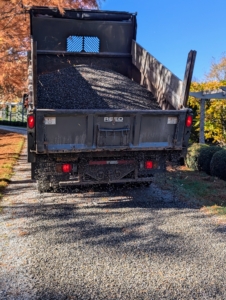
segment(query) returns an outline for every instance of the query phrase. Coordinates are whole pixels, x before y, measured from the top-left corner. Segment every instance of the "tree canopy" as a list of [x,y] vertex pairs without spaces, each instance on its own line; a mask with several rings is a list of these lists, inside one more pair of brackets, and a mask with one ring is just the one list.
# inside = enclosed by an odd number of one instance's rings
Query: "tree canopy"
[[34,1],[26,0],[0,0],[0,12],[1,10],[0,20],[0,94],[6,96],[8,101],[16,97],[21,97],[23,92],[27,89],[27,63],[26,52],[30,48],[29,25],[29,17],[27,13],[27,8],[31,6],[45,6],[58,7],[58,8],[62,14],[65,8],[99,8],[99,0],[38,0]]
[[218,61],[215,59],[214,58],[211,64],[209,73],[207,74],[206,75],[207,80],[215,80],[219,81],[226,80],[226,54],[224,53]]

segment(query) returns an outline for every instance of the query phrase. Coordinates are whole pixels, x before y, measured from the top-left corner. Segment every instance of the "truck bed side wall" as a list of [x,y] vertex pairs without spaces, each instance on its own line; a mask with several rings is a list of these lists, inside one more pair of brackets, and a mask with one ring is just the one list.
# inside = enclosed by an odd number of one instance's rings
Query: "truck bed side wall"
[[181,97],[183,82],[180,80],[169,70],[154,57],[143,48],[137,43],[133,39],[131,52],[132,56],[132,63],[137,68],[133,68],[133,79],[140,84],[145,86],[148,90],[152,92],[163,110],[178,109],[182,108]]

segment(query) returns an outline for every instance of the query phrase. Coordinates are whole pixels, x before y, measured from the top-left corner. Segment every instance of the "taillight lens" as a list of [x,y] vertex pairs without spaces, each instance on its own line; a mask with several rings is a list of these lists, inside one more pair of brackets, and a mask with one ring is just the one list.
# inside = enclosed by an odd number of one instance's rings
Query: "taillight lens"
[[66,173],[70,173],[72,170],[72,165],[70,164],[63,164],[62,167],[62,172]]
[[33,115],[29,115],[27,119],[27,123],[29,128],[32,129],[35,127],[35,117]]
[[152,169],[153,167],[153,162],[151,161],[146,161],[145,164],[145,168],[148,169]]
[[186,127],[190,127],[192,124],[192,122],[193,120],[191,115],[189,115],[188,117],[187,115],[186,122]]

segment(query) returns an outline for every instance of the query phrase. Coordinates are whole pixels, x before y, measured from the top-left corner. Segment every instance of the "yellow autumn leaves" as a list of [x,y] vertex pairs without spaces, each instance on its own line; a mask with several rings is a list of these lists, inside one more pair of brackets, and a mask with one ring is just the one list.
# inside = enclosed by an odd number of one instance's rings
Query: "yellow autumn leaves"
[[[226,145],[226,100],[216,100],[212,99],[206,101],[205,118],[205,139],[211,142],[216,143],[222,145]],[[201,83],[193,82],[190,90],[191,92],[206,91],[211,91],[219,89],[222,86],[226,86],[226,81],[212,81],[206,82]],[[200,100],[193,97],[189,97],[189,106],[193,109],[194,113],[194,118],[195,122],[194,124],[194,128],[198,136],[199,129],[200,111]]]

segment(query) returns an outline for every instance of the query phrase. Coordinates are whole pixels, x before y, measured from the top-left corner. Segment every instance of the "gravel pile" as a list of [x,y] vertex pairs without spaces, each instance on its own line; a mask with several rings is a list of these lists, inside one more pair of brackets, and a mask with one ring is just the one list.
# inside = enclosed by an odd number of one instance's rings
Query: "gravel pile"
[[161,109],[158,104],[152,93],[148,91],[143,87],[126,77],[111,70],[103,69],[96,67],[91,67],[84,65],[78,65],[46,74],[39,75],[38,82],[37,96],[38,100],[38,108],[53,109],[109,109],[146,110],[150,109],[154,110]]
[[155,185],[145,188],[129,188],[116,186],[111,189],[70,190],[56,194],[37,194],[35,183],[29,181],[30,172],[27,162],[24,148],[24,155],[21,159],[3,200],[4,211],[0,215],[1,246],[0,291],[0,299],[9,300],[80,300],[86,299],[103,300],[178,299],[184,300],[197,299],[209,300],[216,299],[221,300],[226,299],[226,241],[226,227],[217,225],[214,220],[193,207],[179,201],[172,193],[158,189]]

